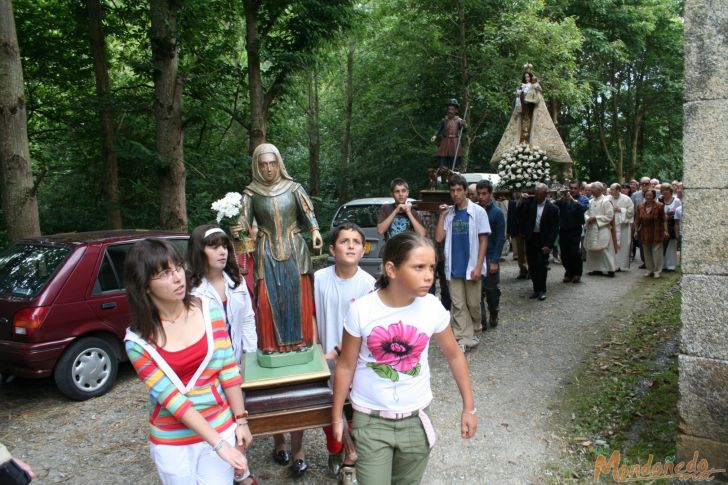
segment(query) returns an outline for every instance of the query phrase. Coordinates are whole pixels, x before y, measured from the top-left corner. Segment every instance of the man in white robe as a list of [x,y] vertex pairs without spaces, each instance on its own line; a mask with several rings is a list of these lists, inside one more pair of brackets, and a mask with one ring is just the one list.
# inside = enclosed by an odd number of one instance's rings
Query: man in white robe
[[634,204],[629,196],[621,193],[621,187],[619,183],[615,183],[610,186],[610,200],[614,208],[616,237],[618,244],[615,260],[616,271],[628,271],[630,266],[631,244],[631,225],[634,215]]
[[614,258],[614,249],[612,242],[611,224],[614,217],[614,208],[609,198],[604,196],[604,185],[599,182],[593,182],[591,186],[593,198],[589,201],[589,208],[585,214],[585,227],[584,246],[587,252],[586,269],[589,275],[606,275],[613,278],[616,269]]

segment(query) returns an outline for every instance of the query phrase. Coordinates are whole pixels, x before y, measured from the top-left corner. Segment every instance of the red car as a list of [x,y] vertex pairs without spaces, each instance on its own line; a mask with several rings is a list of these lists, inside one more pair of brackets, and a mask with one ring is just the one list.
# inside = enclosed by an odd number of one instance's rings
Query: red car
[[180,232],[120,230],[112,231],[62,234],[22,240],[0,254],[0,373],[33,378],[53,376],[60,391],[72,399],[83,400],[106,393],[115,383],[119,362],[126,359],[122,338],[129,324],[128,303],[123,283],[123,265],[127,251],[135,242],[148,237],[170,239],[185,255],[188,235]]

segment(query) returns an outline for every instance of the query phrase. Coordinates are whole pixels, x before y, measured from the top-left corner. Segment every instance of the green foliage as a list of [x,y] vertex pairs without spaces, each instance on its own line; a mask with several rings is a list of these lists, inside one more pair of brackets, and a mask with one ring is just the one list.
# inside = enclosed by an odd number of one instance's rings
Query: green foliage
[[[624,158],[624,174],[628,177],[647,175],[664,179],[682,178],[682,114],[681,110],[683,69],[681,2],[674,0],[598,0],[589,2],[574,2],[564,8],[563,14],[575,17],[584,37],[583,55],[577,76],[590,85],[591,102],[568,111],[562,122],[567,139],[572,139],[571,156],[580,162],[579,173],[586,178],[612,180],[618,175],[615,165],[608,162],[608,158]],[[605,141],[601,143],[599,124],[600,113],[604,113],[602,120]],[[620,155],[619,142],[623,147]]]
[[[337,207],[339,180],[344,176],[353,197],[388,195],[389,180],[400,175],[409,180],[413,197],[426,185],[426,169],[433,166],[436,148],[429,140],[449,98],[465,99],[466,87],[470,102],[469,171],[494,171],[488,162],[509,118],[523,63],[532,62],[550,108],[557,106],[559,128],[576,164],[577,175],[611,181],[617,176],[606,155],[617,156],[617,142],[621,140],[626,171],[669,179],[681,177],[682,30],[681,3],[676,0],[514,0],[465,0],[453,1],[379,0],[357,4],[332,0],[261,1],[259,29],[265,40],[261,48],[264,89],[281,82],[269,114],[267,139],[280,147],[290,174],[306,186],[310,178],[306,111],[309,74],[315,71],[319,82],[319,108],[321,196],[314,200],[322,229],[326,229]],[[86,13],[83,3],[54,0],[15,0],[14,7],[23,62],[32,159],[36,177],[44,176],[38,190],[43,233],[104,228],[101,136]],[[243,2],[227,0],[186,0],[180,3],[177,40],[184,83],[183,102],[188,213],[191,227],[214,219],[209,203],[231,190],[240,191],[250,180],[248,145],[249,107]],[[155,153],[152,74],[148,4],[124,0],[102,2],[116,126],[123,226],[154,228],[159,224],[158,163]],[[354,45],[354,96],[350,168],[346,176],[341,168],[347,48]],[[597,106],[604,109],[604,147],[597,128]],[[633,137],[634,119],[643,110],[640,135]],[[459,6],[463,11],[464,45],[460,42]]]

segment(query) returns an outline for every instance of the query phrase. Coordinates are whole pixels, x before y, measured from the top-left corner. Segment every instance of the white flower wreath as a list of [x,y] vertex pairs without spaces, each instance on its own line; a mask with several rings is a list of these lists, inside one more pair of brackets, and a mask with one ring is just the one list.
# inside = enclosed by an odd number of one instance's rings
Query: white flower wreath
[[498,173],[501,178],[498,186],[508,189],[521,189],[533,188],[535,184],[540,182],[549,183],[549,178],[550,166],[545,155],[544,151],[537,146],[531,146],[527,144],[519,144],[511,147],[503,153],[498,165]]

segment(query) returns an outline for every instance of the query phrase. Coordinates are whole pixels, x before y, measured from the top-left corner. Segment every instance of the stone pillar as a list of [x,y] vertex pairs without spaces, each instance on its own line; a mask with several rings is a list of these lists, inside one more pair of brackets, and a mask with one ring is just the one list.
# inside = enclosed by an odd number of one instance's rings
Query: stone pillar
[[684,146],[684,179],[685,191],[682,254],[682,307],[681,354],[679,358],[679,413],[680,421],[677,442],[678,460],[689,460],[696,450],[709,461],[711,468],[728,468],[728,67],[728,0],[686,0],[684,18],[685,65],[683,142]]

